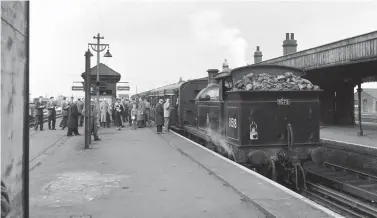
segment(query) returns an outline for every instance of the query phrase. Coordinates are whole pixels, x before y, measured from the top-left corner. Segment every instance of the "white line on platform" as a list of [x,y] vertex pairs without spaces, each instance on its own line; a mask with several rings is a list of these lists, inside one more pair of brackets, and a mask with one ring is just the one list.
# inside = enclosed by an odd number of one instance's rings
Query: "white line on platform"
[[332,139],[322,138],[321,139],[334,142],[342,144],[346,144],[358,146],[363,147],[374,149],[377,149],[377,144],[376,147],[371,146],[367,145],[364,145],[356,143],[341,141]]
[[277,183],[253,171],[222,156],[213,151],[212,151],[193,141],[187,138],[186,138],[179,134],[174,132],[175,131],[171,131],[171,132],[180,137],[203,149],[222,159],[235,166],[257,177],[274,186],[299,199],[320,210],[321,210],[331,216],[338,218],[344,218],[344,217],[320,205],[304,197]]

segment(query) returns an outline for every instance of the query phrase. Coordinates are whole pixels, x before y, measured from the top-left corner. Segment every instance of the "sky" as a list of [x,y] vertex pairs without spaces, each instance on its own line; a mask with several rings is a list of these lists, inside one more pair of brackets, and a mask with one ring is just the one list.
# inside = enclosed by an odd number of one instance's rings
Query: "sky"
[[[111,58],[103,58],[104,52],[100,55],[102,62],[121,74],[121,81],[130,82],[132,95],[136,91],[141,92],[179,81],[180,76],[185,80],[208,76],[206,70],[210,68],[220,68],[225,58],[232,68],[254,63],[253,56],[256,46],[260,46],[265,61],[283,54],[282,44],[286,33],[294,33],[298,43],[298,51],[377,30],[377,1],[298,1],[294,2],[278,1],[166,1],[74,0],[33,0],[30,5],[31,9],[30,82],[31,97],[66,95],[84,96],[83,91],[70,91],[74,81],[82,81],[81,74],[85,69],[84,53],[89,43],[95,43],[93,36],[99,33],[106,38],[100,42],[110,44]],[[377,83],[367,83],[362,86],[368,88],[377,88]],[[96,66],[96,55],[91,58],[91,67]]]

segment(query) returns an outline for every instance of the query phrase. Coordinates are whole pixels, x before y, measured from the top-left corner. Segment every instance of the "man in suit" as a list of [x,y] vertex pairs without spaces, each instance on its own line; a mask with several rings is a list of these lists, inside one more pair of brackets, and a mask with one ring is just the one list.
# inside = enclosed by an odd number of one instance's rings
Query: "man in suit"
[[34,129],[37,130],[38,128],[39,125],[40,127],[40,131],[43,131],[43,109],[45,108],[42,102],[43,102],[43,98],[44,97],[40,96],[38,101],[35,104],[35,122]]
[[73,98],[71,98],[69,103],[68,114],[68,125],[67,123],[68,129],[67,136],[72,136],[72,132],[75,135],[80,135],[78,132],[78,111],[77,106],[74,101],[73,103]]
[[68,107],[69,109],[68,104],[66,98],[67,97],[63,97],[63,99],[61,103],[62,113],[62,118],[63,116],[60,126],[60,128],[61,126],[63,131],[67,126],[68,116]]
[[[91,101],[90,109],[91,111],[90,121],[91,123],[90,130],[90,134],[93,134],[94,138],[94,141],[98,141],[101,139],[98,136],[98,126],[97,119],[98,121],[99,112],[96,107],[95,101]],[[85,107],[87,107],[84,104],[83,112],[87,118],[88,115]]]
[[[54,100],[54,97],[50,97],[50,101],[48,102],[46,106],[48,110],[47,117],[48,115],[48,126],[49,130],[55,130],[56,116],[56,104]],[[52,123],[52,127],[51,129],[51,125]]]
[[164,114],[163,101],[164,100],[160,99],[156,106],[155,110],[156,112],[155,118],[157,129],[157,134],[162,134],[162,127],[164,123]]
[[84,114],[83,110],[84,104],[81,100],[82,99],[78,98],[77,102],[78,114],[79,112],[78,119],[78,124],[79,126],[83,126],[84,120],[84,115],[82,114]]

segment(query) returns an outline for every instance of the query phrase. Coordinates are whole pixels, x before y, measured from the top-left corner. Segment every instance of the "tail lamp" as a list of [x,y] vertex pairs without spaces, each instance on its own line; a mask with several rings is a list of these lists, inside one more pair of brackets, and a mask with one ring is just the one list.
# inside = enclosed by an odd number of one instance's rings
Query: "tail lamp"
[[253,121],[250,125],[250,140],[258,140],[258,133],[257,124],[254,122]]

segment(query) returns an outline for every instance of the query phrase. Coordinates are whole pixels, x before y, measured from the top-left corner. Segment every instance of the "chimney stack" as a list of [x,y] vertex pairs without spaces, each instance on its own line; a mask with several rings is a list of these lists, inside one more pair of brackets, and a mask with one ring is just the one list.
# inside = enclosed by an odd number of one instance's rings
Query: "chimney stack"
[[216,82],[214,78],[215,76],[219,71],[218,69],[209,69],[208,71],[207,69],[208,75],[208,85],[213,84],[217,83]]
[[283,42],[283,55],[286,55],[291,54],[297,52],[297,40],[294,39],[294,33],[290,33],[291,37],[289,39],[289,33],[286,33],[286,38]]
[[260,52],[260,47],[258,46],[257,45],[256,50],[254,53],[254,64],[256,64],[260,62],[262,62],[262,55],[263,57],[261,50]]

